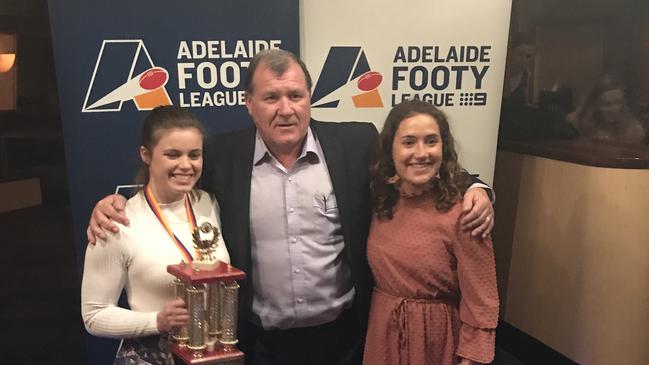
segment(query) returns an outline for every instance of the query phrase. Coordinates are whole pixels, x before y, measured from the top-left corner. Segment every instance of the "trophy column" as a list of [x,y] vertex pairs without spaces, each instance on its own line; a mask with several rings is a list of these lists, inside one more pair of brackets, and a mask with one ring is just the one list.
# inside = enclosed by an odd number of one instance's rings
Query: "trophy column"
[[172,333],[173,342],[170,347],[172,352],[186,364],[196,364],[243,365],[244,355],[236,346],[238,342],[237,335],[237,309],[238,287],[237,281],[245,278],[244,272],[219,261],[214,268],[197,270],[193,265],[185,264],[169,265],[166,270],[178,279],[174,282],[176,290],[176,296],[185,300],[190,316],[189,324],[176,332]]
[[221,319],[222,315],[222,309],[223,305],[222,300],[222,283],[220,282],[208,284],[208,333],[210,338],[220,338],[222,331]]
[[[172,330],[171,335],[172,340],[176,343],[181,344],[186,344],[189,339],[187,326],[182,326],[182,327]],[[174,286],[174,294],[175,298],[183,299],[184,302],[187,303],[187,293],[185,285],[182,281],[176,278],[173,282]]]
[[223,314],[221,321],[222,335],[220,341],[225,351],[237,350],[235,346],[238,342],[237,335],[237,313],[238,293],[239,285],[234,281],[226,283],[222,286],[223,293]]

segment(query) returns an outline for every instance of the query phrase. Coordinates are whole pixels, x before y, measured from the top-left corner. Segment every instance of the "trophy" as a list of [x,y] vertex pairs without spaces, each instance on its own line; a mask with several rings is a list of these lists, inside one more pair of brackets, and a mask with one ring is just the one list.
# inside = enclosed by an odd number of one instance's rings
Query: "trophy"
[[174,284],[175,296],[184,300],[189,311],[190,319],[188,324],[172,332],[171,351],[181,360],[187,364],[224,365],[243,365],[244,355],[237,347],[237,303],[239,286],[236,281],[246,278],[244,272],[220,261],[215,259],[214,254],[219,235],[218,229],[209,223],[203,223],[192,234],[197,257],[191,264],[184,263],[168,266],[167,271],[176,277]]

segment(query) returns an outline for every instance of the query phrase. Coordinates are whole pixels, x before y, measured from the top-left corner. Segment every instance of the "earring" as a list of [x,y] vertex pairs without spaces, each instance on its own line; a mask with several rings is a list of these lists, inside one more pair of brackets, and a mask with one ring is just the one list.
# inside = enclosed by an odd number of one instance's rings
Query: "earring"
[[400,181],[400,177],[395,173],[396,174],[391,177],[388,177],[386,180],[386,182],[387,184],[398,185]]

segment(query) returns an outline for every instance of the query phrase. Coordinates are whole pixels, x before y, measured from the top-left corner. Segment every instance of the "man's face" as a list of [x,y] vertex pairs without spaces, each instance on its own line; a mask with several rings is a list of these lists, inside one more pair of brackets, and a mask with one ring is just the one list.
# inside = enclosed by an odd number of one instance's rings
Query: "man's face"
[[306,136],[310,118],[310,91],[307,86],[304,73],[297,63],[291,62],[288,68],[281,76],[276,74],[264,64],[260,64],[253,75],[253,93],[247,95],[246,104],[248,111],[265,143],[273,154],[282,153],[294,153],[299,150]]

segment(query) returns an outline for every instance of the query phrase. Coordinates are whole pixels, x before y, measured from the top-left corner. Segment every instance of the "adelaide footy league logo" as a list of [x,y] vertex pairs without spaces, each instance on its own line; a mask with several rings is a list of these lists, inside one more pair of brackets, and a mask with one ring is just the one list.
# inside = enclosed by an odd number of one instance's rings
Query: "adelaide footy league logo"
[[378,88],[384,78],[380,73],[371,70],[364,51],[361,47],[335,46],[330,48],[328,55],[312,95],[312,108],[337,108],[350,99],[356,108],[380,108],[384,106]]
[[169,79],[169,74],[164,68],[155,66],[147,49],[142,40],[104,40],[102,44],[88,88],[81,112],[109,112],[120,111],[124,102],[133,101],[137,110],[150,110],[158,106],[172,104],[171,100],[165,86]]

